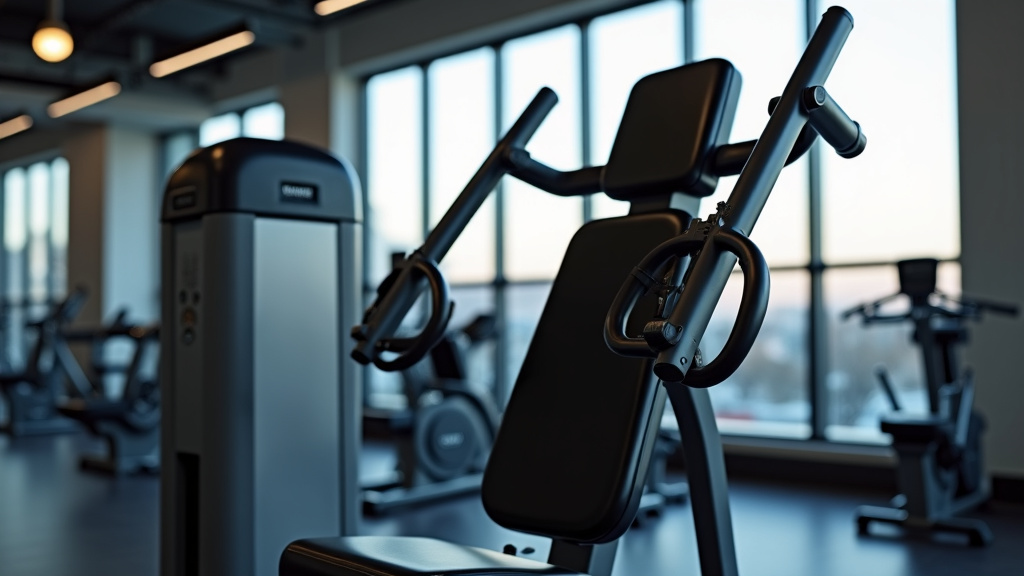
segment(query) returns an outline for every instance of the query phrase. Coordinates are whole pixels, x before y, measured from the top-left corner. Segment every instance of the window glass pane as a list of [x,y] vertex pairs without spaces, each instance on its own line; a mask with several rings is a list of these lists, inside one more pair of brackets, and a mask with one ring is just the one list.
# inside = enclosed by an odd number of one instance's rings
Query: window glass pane
[[[590,58],[589,62],[591,111],[591,164],[606,165],[630,90],[637,80],[650,73],[682,64],[682,33],[683,16],[682,3],[676,0],[664,0],[594,19],[589,26]],[[614,200],[602,194],[596,194],[593,203],[593,217],[600,218],[622,215],[628,211],[628,203]]]
[[[507,357],[506,375],[511,389],[514,385],[551,289],[551,283],[511,285],[506,289],[506,310],[507,316],[505,330]],[[508,398],[502,398],[501,405],[505,404]]]
[[196,138],[193,132],[180,132],[166,137],[163,143],[164,161],[165,179],[171,175],[197,146]]
[[50,172],[49,165],[45,163],[38,163],[29,167],[28,172],[29,223],[28,230],[28,297],[37,302],[45,301],[48,294],[49,244],[48,240],[50,220]]
[[23,297],[25,250],[27,242],[26,217],[26,202],[27,184],[25,170],[21,168],[15,168],[6,172],[3,179],[4,205],[4,246],[5,286],[3,286],[3,308],[0,317],[3,321],[2,329],[4,349],[0,353],[0,363],[6,368],[19,367],[23,366],[23,349],[25,314],[20,301]]
[[[781,94],[806,43],[803,0],[700,0],[694,4],[695,53],[698,60],[719,57],[730,60],[742,75],[742,89],[730,142],[758,139],[768,120],[767,106],[770,99]],[[806,264],[809,258],[808,171],[806,160],[801,160],[786,168],[780,177],[751,236],[772,266]],[[727,200],[738,177],[722,178],[716,193],[701,202],[701,216],[715,212],[717,202]]]
[[241,132],[243,136],[276,140],[284,139],[284,108],[277,102],[271,102],[266,104],[246,109],[242,116],[242,128]]
[[[900,291],[896,266],[880,267],[834,268],[825,272],[824,282],[830,364],[825,384],[828,395],[827,436],[834,440],[888,442],[879,429],[879,417],[892,409],[875,374],[876,368],[882,365],[887,372],[903,411],[909,414],[927,414],[928,406],[920,348],[913,342],[913,327],[912,322],[863,324],[855,317],[843,321],[842,312],[860,304],[871,302]],[[960,268],[958,264],[945,262],[938,266],[937,288],[941,292],[954,296],[960,294]],[[904,296],[883,306],[882,314],[897,314],[907,311],[909,303]]]
[[[863,126],[869,142],[864,154],[848,162],[830,152],[823,154],[823,255],[827,263],[884,261],[923,256],[946,258],[959,255],[959,189],[954,0],[910,0],[892,3],[878,0],[853,0],[842,3],[856,18],[856,26],[836,64],[827,87],[847,112]],[[911,106],[893,105],[895,93],[915,95]]]
[[408,253],[423,242],[422,135],[422,75],[420,67],[409,67],[372,77],[366,86],[367,109],[367,149],[368,239],[369,259],[366,266],[367,280],[372,287],[380,283],[391,268],[391,254],[395,252]]
[[230,139],[235,138],[241,135],[241,120],[237,113],[233,112],[209,118],[200,124],[199,135],[199,143],[200,147],[205,147]]
[[7,251],[17,253],[23,249],[27,241],[26,218],[26,200],[27,186],[25,170],[21,168],[15,168],[7,172],[4,177],[4,200],[5,204],[4,233],[4,243]]
[[69,164],[64,158],[57,158],[51,164],[52,193],[52,218],[50,234],[52,247],[51,284],[52,290],[58,295],[62,295],[66,292],[67,276],[67,254],[69,215]]
[[[435,61],[428,69],[429,145],[430,224],[432,229],[442,217],[491,151],[495,144],[494,77],[494,51],[488,47]],[[488,282],[494,278],[496,271],[495,223],[496,219],[495,202],[491,196],[477,212],[442,261],[442,270],[450,282]]]
[[[751,352],[735,374],[710,390],[720,429],[725,432],[805,438],[810,436],[809,366],[808,320],[809,281],[807,273],[801,271],[783,272],[774,271],[771,276],[772,290],[767,314]],[[705,362],[711,361],[721,350],[733,326],[742,288],[742,275],[734,274],[713,316],[700,346]]]
[[[551,88],[559,95],[559,103],[545,120],[527,146],[532,156],[543,163],[562,170],[577,169],[582,163],[580,109],[579,54],[580,34],[578,26],[570,25],[507,42],[501,53],[505,76],[503,80],[503,131],[508,129],[544,85]],[[506,178],[504,191],[506,243],[505,248],[505,274],[509,279],[520,280],[554,278],[569,241],[582,222],[582,199],[558,197],[539,190],[512,178]]]

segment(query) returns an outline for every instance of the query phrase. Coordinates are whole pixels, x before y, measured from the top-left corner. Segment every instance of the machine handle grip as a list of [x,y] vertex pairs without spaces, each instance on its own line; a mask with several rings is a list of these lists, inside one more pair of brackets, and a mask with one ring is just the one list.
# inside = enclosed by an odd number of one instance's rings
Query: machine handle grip
[[[604,335],[607,346],[620,355],[638,357],[659,357],[653,371],[665,382],[679,382],[686,378],[686,385],[694,387],[708,387],[723,381],[734,373],[751,348],[765,316],[769,294],[770,283],[767,263],[756,245],[739,232],[724,228],[714,228],[706,235],[688,231],[682,235],[664,242],[649,253],[637,267],[619,290],[606,318]],[[675,354],[675,348],[689,344],[681,342],[682,327],[670,320],[654,320],[646,325],[643,338],[626,336],[624,328],[626,319],[636,302],[657,280],[657,274],[673,259],[692,255],[699,252],[698,258],[724,258],[729,252],[738,258],[744,277],[744,288],[736,322],[721,353],[711,362],[704,367],[685,365],[677,366],[675,359],[690,356]],[[703,287],[686,285],[683,290],[703,291]]]
[[[417,251],[397,266],[378,289],[378,298],[365,315],[363,324],[353,328],[352,337],[357,341],[351,353],[352,358],[363,365],[371,363],[383,371],[396,371],[408,368],[423,358],[443,337],[453,310],[447,283],[435,264]],[[394,332],[411,309],[424,287],[424,282],[431,293],[431,314],[426,325],[417,336],[410,338],[392,338]],[[386,360],[381,357],[381,352],[399,352],[393,360]]]
[[[808,126],[832,146],[841,157],[850,158],[858,156],[866,148],[866,138],[859,123],[851,119],[829,94],[822,85],[806,87],[801,93],[801,108],[808,116]],[[782,97],[773,97],[769,103],[769,113],[773,112]]]
[[810,125],[832,146],[842,158],[852,158],[857,156],[866,148],[866,137],[861,128],[860,124],[850,118],[827,92],[823,86],[812,86],[804,89],[801,95],[801,103],[808,115]]
[[766,314],[770,290],[769,269],[763,255],[754,243],[738,231],[721,227],[709,239],[718,250],[703,250],[698,258],[711,257],[723,258],[728,257],[722,251],[730,253],[737,257],[744,277],[743,291],[735,323],[722,350],[714,360],[701,367],[697,361],[690,362],[690,366],[683,365],[678,360],[689,355],[676,353],[677,348],[689,346],[681,341],[671,348],[660,352],[655,363],[654,372],[662,380],[668,382],[683,382],[689,387],[706,388],[723,382],[736,371],[748,354],[755,341]]
[[[650,336],[651,322],[645,329],[648,338],[627,336],[625,332],[626,323],[630,313],[641,296],[660,283],[658,271],[663,269],[673,258],[682,258],[698,251],[704,246],[705,239],[692,234],[688,231],[681,235],[665,241],[650,252],[643,259],[633,270],[616,295],[605,318],[604,335],[606,345],[619,355],[630,357],[651,357],[657,352],[647,343]],[[678,335],[673,332],[664,335],[668,340],[672,340]],[[674,331],[675,327],[668,324],[665,329]]]
[[1015,317],[1019,314],[1019,307],[1014,304],[1008,304],[990,301],[979,301],[975,300],[973,303],[977,305],[981,309]]

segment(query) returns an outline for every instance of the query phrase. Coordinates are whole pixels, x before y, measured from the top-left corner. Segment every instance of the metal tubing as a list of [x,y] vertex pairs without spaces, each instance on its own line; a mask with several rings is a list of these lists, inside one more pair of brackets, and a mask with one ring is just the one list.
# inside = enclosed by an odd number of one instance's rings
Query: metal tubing
[[738,576],[738,571],[728,495],[728,484],[721,441],[708,391],[677,384],[666,384],[670,401],[672,405],[680,431],[695,526],[699,527],[696,534],[702,576]]
[[822,86],[813,86],[804,90],[804,106],[809,115],[810,123],[823,139],[831,145],[841,157],[850,158],[857,156],[863,151],[866,145],[866,138],[859,124],[848,116]]
[[497,145],[434,229],[430,233],[419,251],[426,257],[435,262],[439,262],[451,247],[460,234],[501,178],[511,167],[508,158],[512,150],[522,149],[557,102],[557,95],[547,87],[541,89],[520,117]]
[[[411,260],[426,260],[425,265],[433,266],[442,259],[501,178],[512,166],[508,158],[513,150],[522,149],[557,102],[557,95],[547,87],[541,89],[519,118],[495,147],[440,221],[430,233],[421,247],[411,256]],[[425,285],[422,269],[416,266],[405,266],[393,273],[395,277],[387,279],[378,291],[377,301],[361,327],[357,327],[353,334],[357,341],[351,356],[360,363],[367,364],[377,357],[376,346],[379,341],[391,337],[415,302]]]

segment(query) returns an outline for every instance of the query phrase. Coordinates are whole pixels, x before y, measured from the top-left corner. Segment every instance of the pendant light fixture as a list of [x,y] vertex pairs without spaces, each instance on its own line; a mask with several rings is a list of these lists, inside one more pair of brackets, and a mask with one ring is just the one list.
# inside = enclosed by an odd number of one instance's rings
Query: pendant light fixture
[[70,56],[74,48],[74,44],[67,25],[63,20],[63,0],[50,0],[47,18],[41,22],[32,39],[32,47],[37,56],[48,62],[61,62]]

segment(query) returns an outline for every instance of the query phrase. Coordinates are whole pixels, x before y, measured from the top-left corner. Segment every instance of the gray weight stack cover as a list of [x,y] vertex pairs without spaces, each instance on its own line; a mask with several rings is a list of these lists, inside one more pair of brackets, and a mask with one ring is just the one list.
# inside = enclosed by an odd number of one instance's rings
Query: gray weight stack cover
[[343,349],[349,326],[356,324],[360,297],[360,188],[352,167],[322,151],[295,143],[239,138],[196,151],[173,173],[166,187],[162,215],[162,314],[160,379],[162,392],[161,572],[163,576],[275,575],[280,552],[294,539],[305,536],[355,533],[358,516],[356,460],[359,443],[360,373]]

